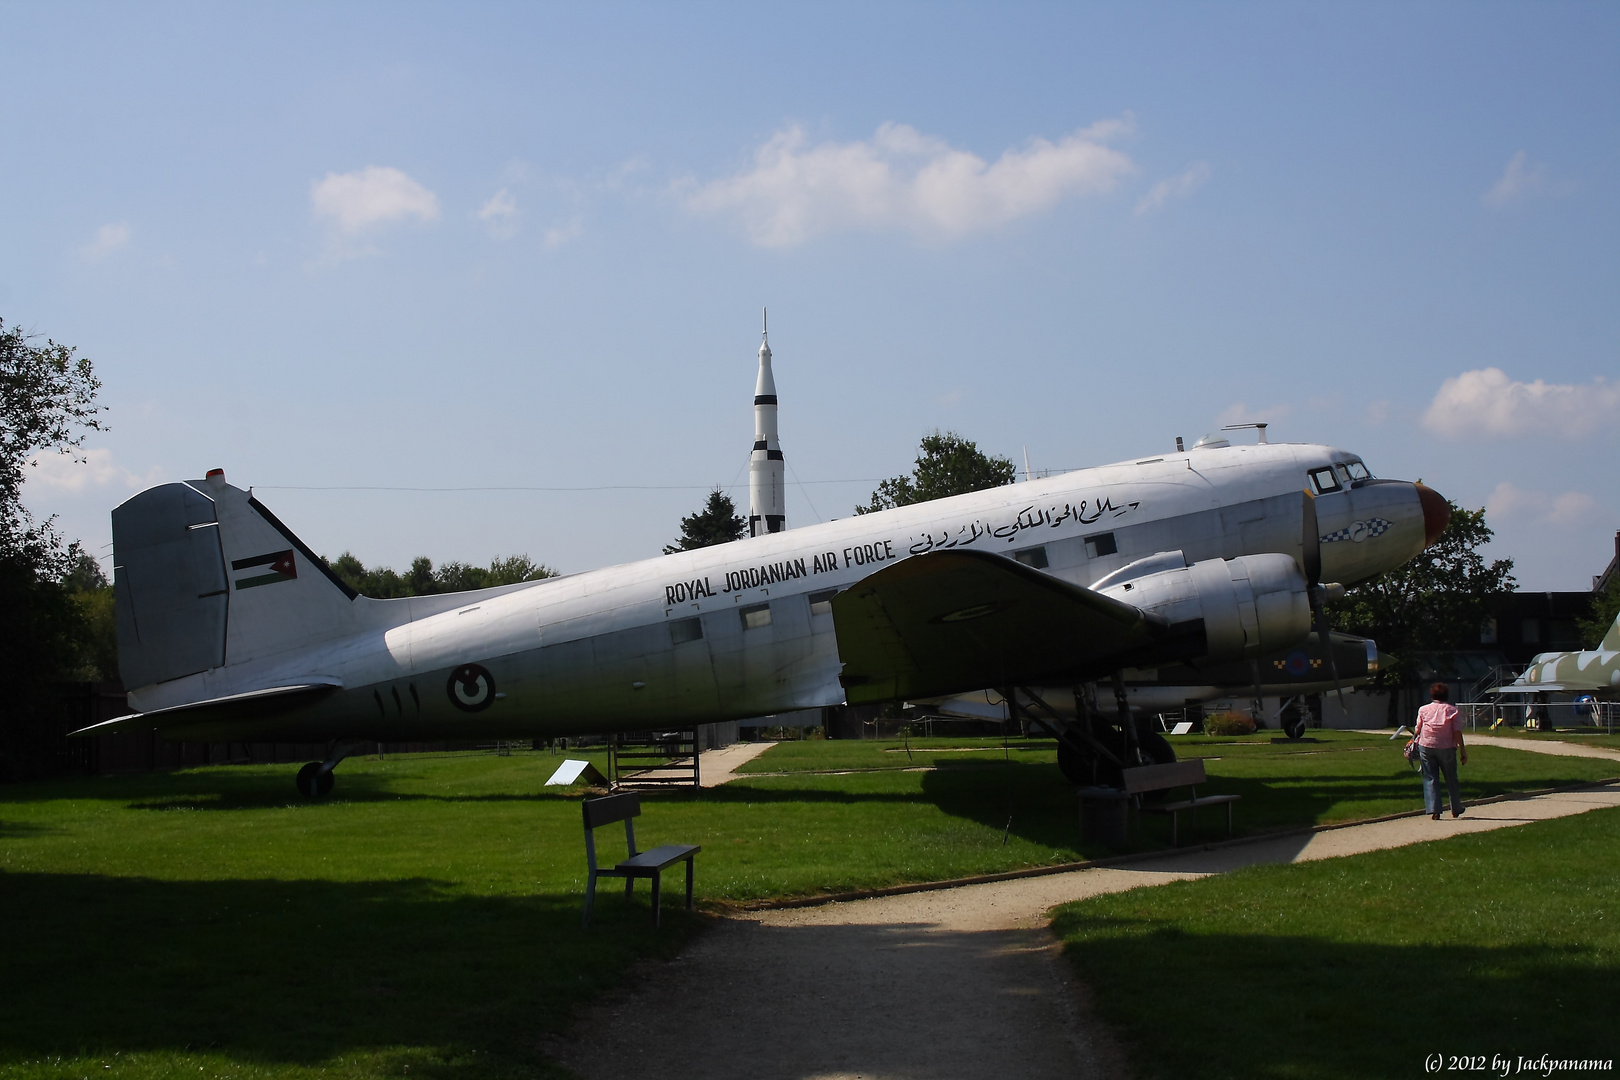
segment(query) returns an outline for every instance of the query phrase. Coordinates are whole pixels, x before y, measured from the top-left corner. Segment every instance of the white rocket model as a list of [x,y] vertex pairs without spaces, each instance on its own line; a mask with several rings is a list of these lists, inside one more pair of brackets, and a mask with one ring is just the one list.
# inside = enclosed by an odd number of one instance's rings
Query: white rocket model
[[751,536],[782,532],[785,526],[785,501],[784,458],[778,441],[777,398],[771,367],[771,351],[768,344],[768,319],[764,323],[759,354],[759,370],[754,399],[755,435],[750,461],[750,494],[749,527]]

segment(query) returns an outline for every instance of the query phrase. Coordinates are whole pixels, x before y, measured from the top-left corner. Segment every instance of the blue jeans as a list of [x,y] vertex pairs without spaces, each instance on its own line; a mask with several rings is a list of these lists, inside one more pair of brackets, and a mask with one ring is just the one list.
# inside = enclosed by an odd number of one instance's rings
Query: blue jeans
[[1438,748],[1419,746],[1420,758],[1426,812],[1435,815],[1441,813],[1440,778],[1443,770],[1448,790],[1451,811],[1454,817],[1462,812],[1457,766],[1457,748]]

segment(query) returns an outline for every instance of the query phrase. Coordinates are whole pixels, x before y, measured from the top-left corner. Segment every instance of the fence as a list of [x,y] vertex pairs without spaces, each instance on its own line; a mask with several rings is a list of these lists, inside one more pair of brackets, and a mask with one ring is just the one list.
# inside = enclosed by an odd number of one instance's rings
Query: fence
[[1500,700],[1458,703],[1458,708],[1468,730],[1486,730],[1495,726],[1522,727],[1532,715],[1552,728],[1601,730],[1611,734],[1620,726],[1620,702],[1595,701],[1577,702],[1537,702],[1505,697]]

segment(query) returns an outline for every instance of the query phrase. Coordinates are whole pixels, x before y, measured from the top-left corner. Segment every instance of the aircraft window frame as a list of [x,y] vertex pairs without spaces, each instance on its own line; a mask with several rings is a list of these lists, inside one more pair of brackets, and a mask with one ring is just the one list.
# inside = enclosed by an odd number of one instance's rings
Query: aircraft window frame
[[832,601],[839,589],[827,589],[808,594],[811,616],[830,615],[832,611]]
[[1342,485],[1348,487],[1353,480],[1346,463],[1334,463],[1335,471]]
[[1368,480],[1373,478],[1369,470],[1360,459],[1351,459],[1345,463],[1352,481]]
[[[1308,478],[1313,490],[1316,495],[1322,495],[1343,490],[1333,466],[1328,466],[1315,468],[1308,470]],[[1325,473],[1327,482],[1322,481]]]
[[695,616],[670,621],[668,625],[672,645],[678,645],[703,639],[701,619]]
[[744,631],[759,629],[770,626],[772,622],[771,612],[769,603],[760,603],[739,608],[738,612],[742,627]]
[[1114,533],[1110,532],[1096,534],[1084,538],[1084,544],[1087,557],[1094,559],[1117,554],[1118,548]]
[[1045,544],[1013,552],[1013,557],[1017,562],[1038,570],[1043,570],[1049,568],[1050,564]]

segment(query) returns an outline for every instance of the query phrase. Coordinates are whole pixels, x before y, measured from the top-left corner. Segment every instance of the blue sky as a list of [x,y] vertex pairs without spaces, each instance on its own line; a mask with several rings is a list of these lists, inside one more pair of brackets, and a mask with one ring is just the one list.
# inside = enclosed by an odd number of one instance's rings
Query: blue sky
[[[256,492],[318,551],[400,566],[415,554],[477,562],[519,551],[569,572],[655,554],[714,483],[745,502],[759,308],[770,305],[792,525],[848,515],[880,478],[907,470],[924,431],[950,428],[1039,471],[1134,458],[1237,421],[1268,420],[1274,441],[1324,441],[1361,453],[1377,474],[1422,479],[1466,506],[1484,506],[1526,589],[1583,589],[1610,557],[1620,520],[1620,63],[1620,8],[1603,4],[855,5],[96,5],[0,4],[8,56],[0,80],[0,318],[77,347],[97,363],[110,425],[82,466],[45,460],[27,486],[29,504],[105,553],[108,509],[146,483],[197,476],[214,465]],[[505,487],[590,491],[356,490]]]

